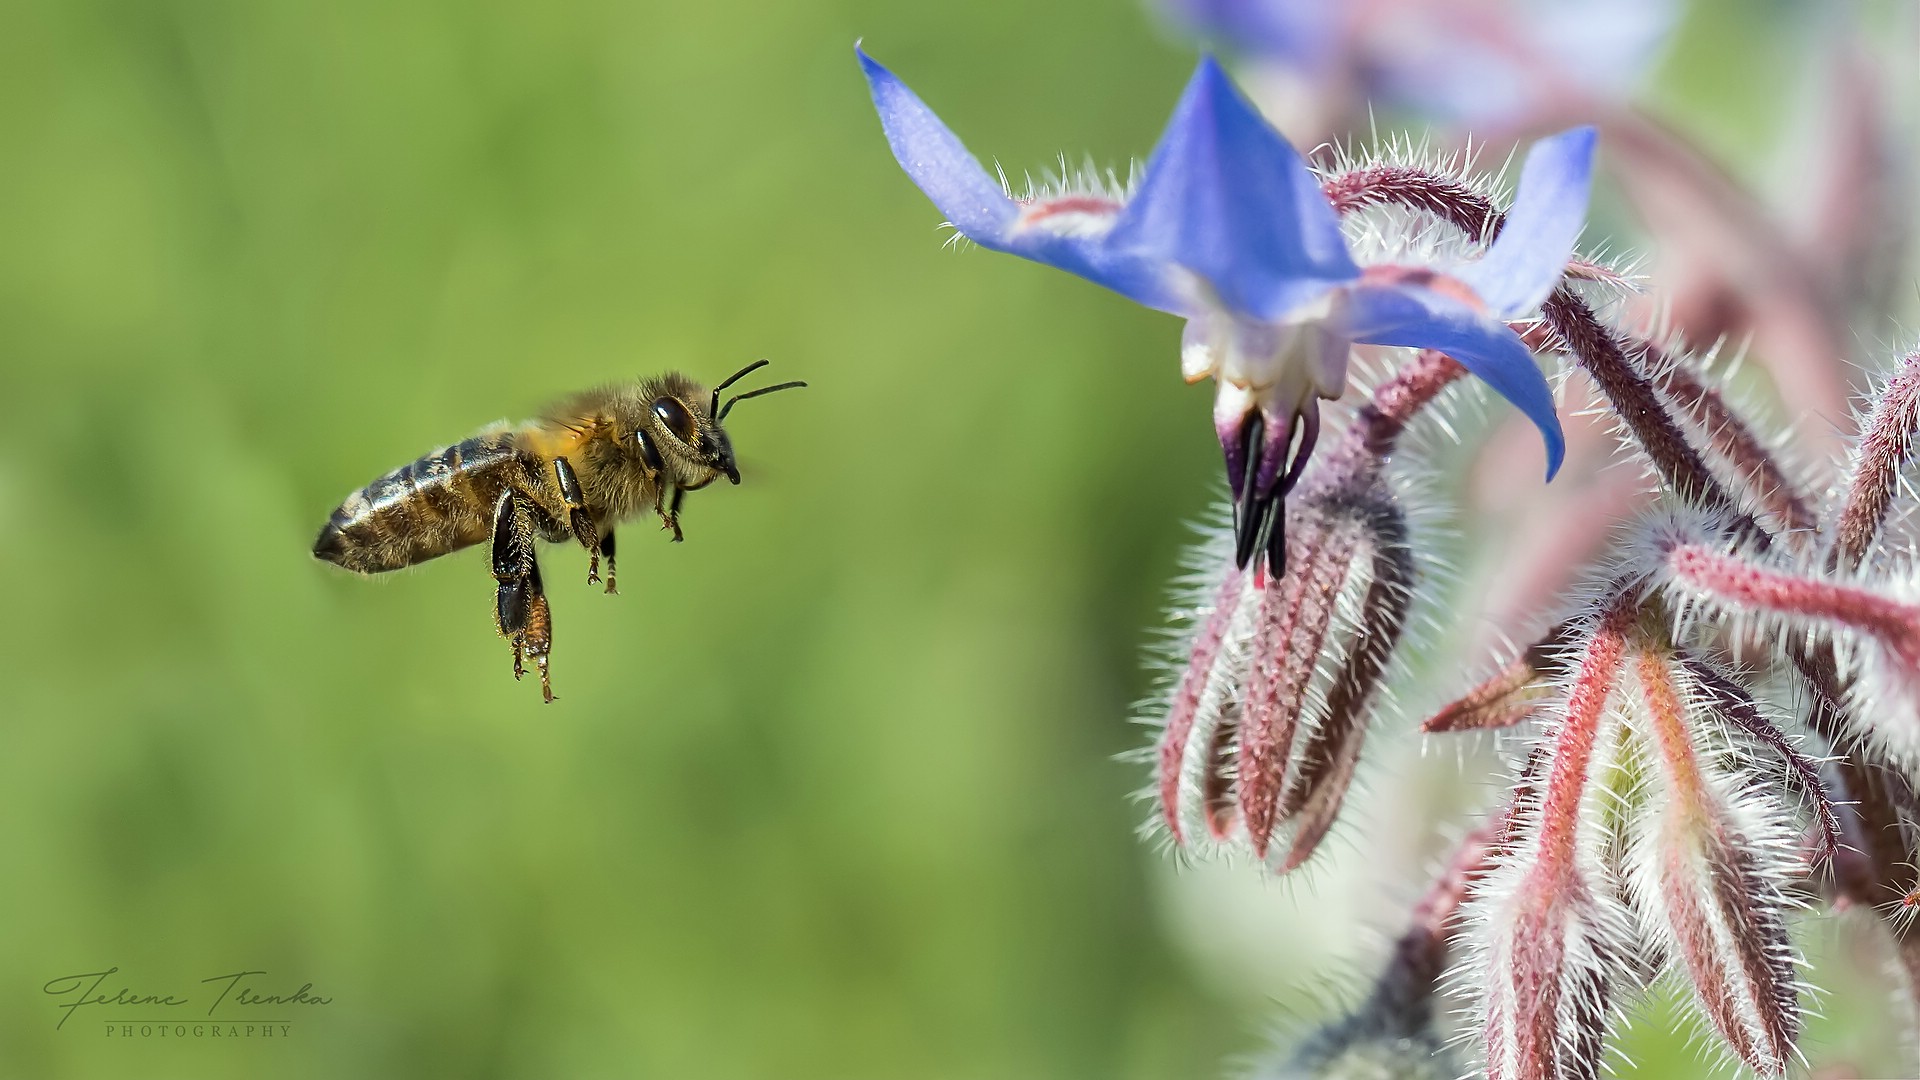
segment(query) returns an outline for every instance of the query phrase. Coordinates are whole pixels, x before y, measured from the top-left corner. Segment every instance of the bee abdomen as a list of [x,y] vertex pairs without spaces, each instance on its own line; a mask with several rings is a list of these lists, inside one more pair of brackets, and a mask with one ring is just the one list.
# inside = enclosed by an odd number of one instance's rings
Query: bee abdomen
[[425,456],[383,476],[348,497],[332,514],[314,543],[314,556],[357,572],[376,573],[402,568],[478,543],[490,536],[492,507],[520,464],[507,432],[480,435]]

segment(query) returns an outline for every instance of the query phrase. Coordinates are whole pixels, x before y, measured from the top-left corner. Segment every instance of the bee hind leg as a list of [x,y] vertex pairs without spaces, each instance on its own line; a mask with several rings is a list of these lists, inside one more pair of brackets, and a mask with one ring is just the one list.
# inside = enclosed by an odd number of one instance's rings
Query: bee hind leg
[[609,595],[616,595],[615,547],[614,532],[610,529],[600,539],[600,551],[606,560],[605,593]]
[[544,701],[554,701],[550,685],[548,666],[551,643],[551,612],[544,592],[534,552],[534,531],[530,507],[513,491],[504,492],[495,508],[491,564],[497,584],[495,613],[497,629],[513,646],[515,680],[523,676],[527,659],[533,661],[540,676]]

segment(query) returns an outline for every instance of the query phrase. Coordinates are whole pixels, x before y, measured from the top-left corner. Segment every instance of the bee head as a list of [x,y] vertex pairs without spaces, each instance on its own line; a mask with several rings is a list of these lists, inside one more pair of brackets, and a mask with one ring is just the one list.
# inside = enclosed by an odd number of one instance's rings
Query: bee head
[[721,403],[722,392],[746,375],[770,363],[763,358],[734,373],[708,393],[690,378],[674,373],[646,385],[642,415],[638,417],[633,438],[644,461],[656,473],[665,473],[678,488],[695,491],[722,475],[735,485],[741,480],[732,447],[722,423],[730,409],[740,401],[781,390],[806,386],[805,382],[793,381],[738,394]]

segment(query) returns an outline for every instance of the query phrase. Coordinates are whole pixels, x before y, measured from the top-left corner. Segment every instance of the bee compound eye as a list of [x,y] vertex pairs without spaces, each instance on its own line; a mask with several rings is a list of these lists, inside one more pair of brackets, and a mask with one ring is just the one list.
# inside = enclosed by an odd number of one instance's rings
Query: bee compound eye
[[691,446],[696,442],[698,436],[695,421],[689,410],[678,400],[672,397],[662,397],[655,400],[650,408],[676,439],[685,444]]

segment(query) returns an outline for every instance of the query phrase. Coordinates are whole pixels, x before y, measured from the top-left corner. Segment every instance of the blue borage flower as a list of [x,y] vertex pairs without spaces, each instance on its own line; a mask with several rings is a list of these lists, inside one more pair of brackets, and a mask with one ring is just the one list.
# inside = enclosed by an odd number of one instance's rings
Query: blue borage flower
[[1130,192],[1071,190],[1016,199],[905,84],[856,46],[887,139],[904,170],[960,233],[979,245],[1067,270],[1153,308],[1183,317],[1182,370],[1189,382],[1211,376],[1219,383],[1214,418],[1235,497],[1237,562],[1243,567],[1262,546],[1276,574],[1282,561],[1280,502],[1302,469],[1318,434],[1318,401],[1342,396],[1353,343],[1438,349],[1453,357],[1528,415],[1544,436],[1549,480],[1561,463],[1565,447],[1549,387],[1523,342],[1504,322],[1534,310],[1558,283],[1584,221],[1596,132],[1580,127],[1542,141],[1530,151],[1506,226],[1480,259],[1443,266],[1356,264],[1318,181],[1297,152],[1264,121],[1210,57],[1200,61],[1139,181]]

